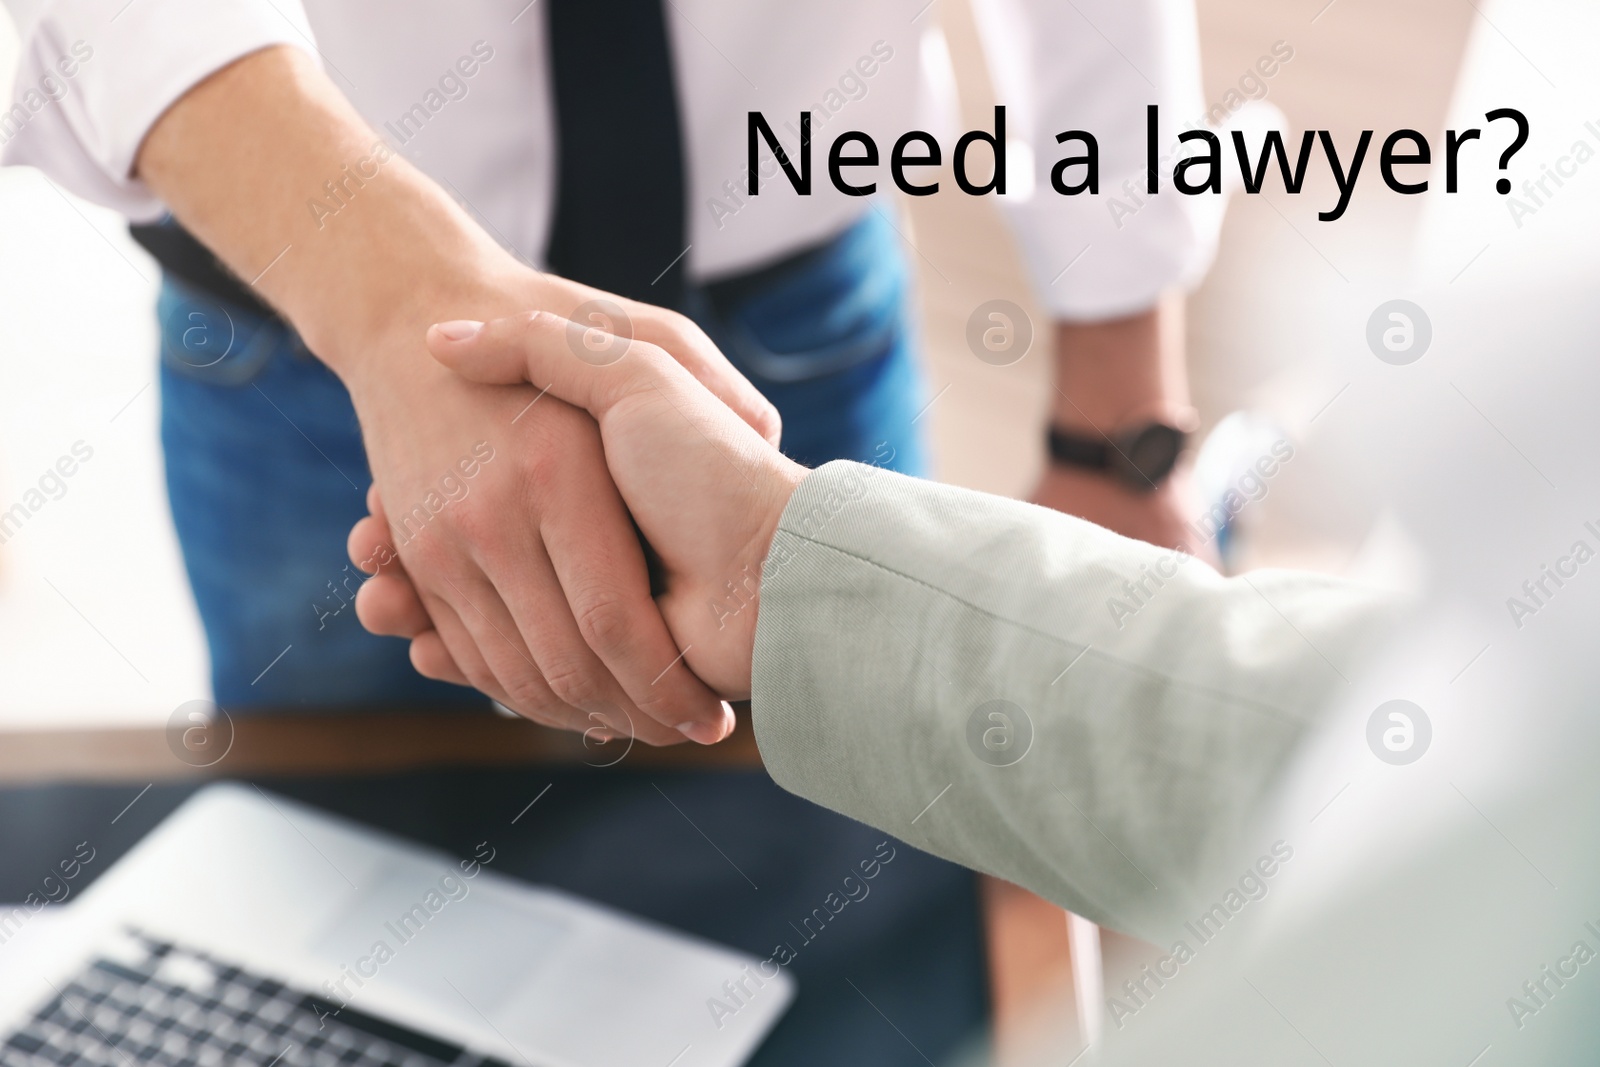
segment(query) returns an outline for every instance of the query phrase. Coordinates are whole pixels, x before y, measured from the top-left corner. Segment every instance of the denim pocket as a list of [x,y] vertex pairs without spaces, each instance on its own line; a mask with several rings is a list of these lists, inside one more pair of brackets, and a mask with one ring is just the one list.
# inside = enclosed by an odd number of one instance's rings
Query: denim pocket
[[889,355],[895,348],[904,327],[905,268],[891,227],[873,211],[862,220],[717,316],[710,332],[735,365],[756,380],[778,383],[802,382],[837,373]]
[[162,365],[184,377],[211,385],[238,386],[249,384],[261,374],[275,353],[291,344],[297,336],[282,323],[228,302],[216,300],[198,290],[168,277],[163,282],[157,306]]

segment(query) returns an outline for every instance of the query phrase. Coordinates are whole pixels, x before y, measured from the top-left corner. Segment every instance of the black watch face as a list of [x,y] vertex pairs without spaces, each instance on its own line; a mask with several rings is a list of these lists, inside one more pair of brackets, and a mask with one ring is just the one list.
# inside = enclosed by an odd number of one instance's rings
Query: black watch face
[[1171,473],[1184,446],[1185,434],[1178,429],[1162,424],[1151,424],[1138,432],[1122,449],[1129,468],[1124,474],[1131,483],[1146,489],[1158,484]]

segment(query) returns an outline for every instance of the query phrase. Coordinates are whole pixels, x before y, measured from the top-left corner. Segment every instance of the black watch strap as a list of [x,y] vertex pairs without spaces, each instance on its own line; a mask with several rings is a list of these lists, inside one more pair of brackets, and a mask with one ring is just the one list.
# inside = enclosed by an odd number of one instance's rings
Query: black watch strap
[[1103,437],[1090,437],[1071,434],[1051,426],[1048,432],[1048,449],[1053,461],[1071,466],[1092,470],[1106,470],[1110,465],[1112,450],[1110,443]]
[[1077,435],[1052,426],[1048,432],[1047,442],[1052,462],[1104,473],[1136,492],[1146,492],[1157,488],[1173,471],[1188,440],[1186,431],[1162,422],[1155,421],[1119,431],[1114,437]]

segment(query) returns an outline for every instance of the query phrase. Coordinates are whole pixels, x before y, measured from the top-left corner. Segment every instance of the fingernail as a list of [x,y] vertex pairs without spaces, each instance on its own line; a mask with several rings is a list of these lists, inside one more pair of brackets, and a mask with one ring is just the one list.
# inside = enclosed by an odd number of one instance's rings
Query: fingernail
[[725,732],[720,725],[689,722],[680,725],[676,728],[688,739],[698,744],[705,745],[712,745],[723,739]]
[[476,335],[482,328],[484,324],[480,321],[472,320],[454,320],[434,325],[434,329],[447,340],[457,342],[468,340]]

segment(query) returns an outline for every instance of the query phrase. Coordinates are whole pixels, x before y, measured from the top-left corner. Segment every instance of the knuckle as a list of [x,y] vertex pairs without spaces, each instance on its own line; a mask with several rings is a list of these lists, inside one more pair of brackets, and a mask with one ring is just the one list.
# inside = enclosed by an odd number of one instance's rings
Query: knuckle
[[636,331],[635,345],[652,349],[668,351],[679,358],[691,358],[712,345],[708,336],[693,320],[678,312],[665,309],[650,308],[648,316],[642,318]]
[[[440,516],[443,531],[448,531],[463,543],[470,545],[484,545],[491,542],[499,535],[504,522],[492,507],[488,507],[469,497],[445,509]],[[438,537],[434,541],[445,541],[445,537]]]
[[612,594],[602,594],[591,598],[577,611],[576,620],[581,635],[588,646],[601,656],[622,650],[629,642],[631,631],[630,614],[625,603],[618,597]]
[[517,478],[521,488],[521,499],[528,502],[546,500],[557,491],[561,474],[561,465],[550,449],[541,449],[539,452],[523,460],[517,472]]
[[396,538],[403,544],[406,571],[414,575],[435,575],[444,569],[451,555],[437,531],[430,531],[424,526],[420,526],[402,538]]
[[687,316],[679,312],[668,310],[663,317],[665,326],[671,339],[688,347],[698,347],[710,344],[710,339],[700,326]]
[[552,312],[543,309],[524,312],[517,316],[516,322],[518,335],[527,341],[536,341],[546,335],[564,321],[561,317]]
[[548,715],[554,713],[557,702],[552,696],[551,690],[537,674],[529,671],[520,671],[503,681],[506,693],[517,712],[527,715]]
[[492,674],[476,663],[458,664],[460,670],[472,687],[482,693],[491,695],[501,691],[498,681]]
[[703,712],[695,706],[694,701],[683,697],[669,688],[656,692],[660,687],[654,687],[649,695],[637,702],[639,709],[655,723],[661,724],[662,730],[669,730],[674,737],[681,738],[676,729],[676,723],[698,720],[703,717]]
[[557,699],[570,706],[579,708],[593,705],[601,694],[602,688],[591,667],[578,656],[555,663],[545,674],[545,683]]
[[781,415],[776,406],[757,393],[756,406],[756,417],[759,423],[755,428],[764,436],[775,443],[781,436],[783,426]]
[[672,714],[683,710],[683,701],[679,699],[678,686],[673,684],[672,671],[668,669],[663,676],[656,679],[642,696],[636,700],[636,706],[654,722],[667,724],[675,728],[676,724],[685,720]]

